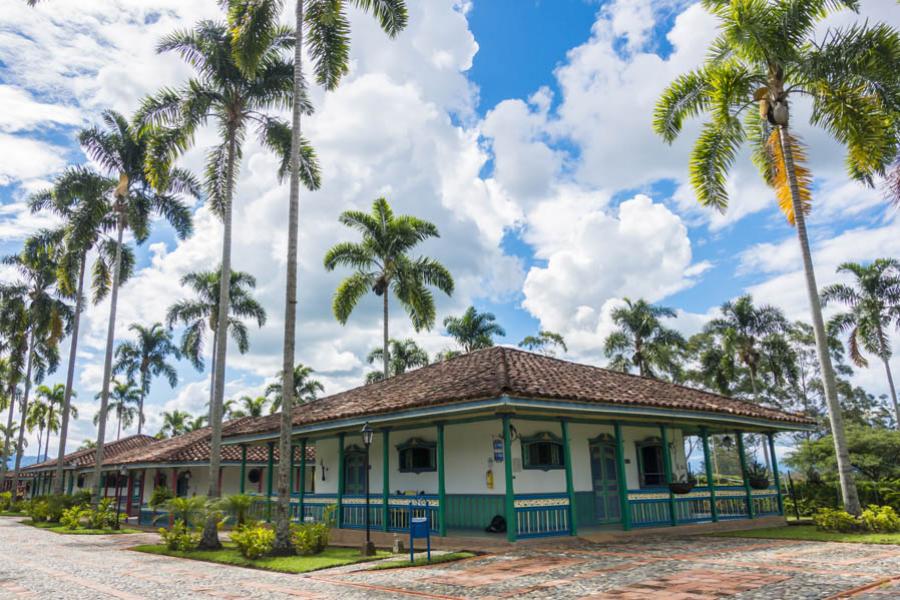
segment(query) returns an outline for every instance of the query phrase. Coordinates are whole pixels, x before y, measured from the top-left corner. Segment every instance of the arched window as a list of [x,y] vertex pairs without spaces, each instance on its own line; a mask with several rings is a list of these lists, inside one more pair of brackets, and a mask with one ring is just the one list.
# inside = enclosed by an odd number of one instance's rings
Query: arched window
[[666,485],[662,442],[660,438],[652,437],[636,443],[636,451],[637,455],[640,486],[643,488],[652,487],[657,487]]
[[523,465],[523,469],[551,470],[565,468],[564,451],[562,440],[550,432],[541,432],[529,437],[521,438]]
[[436,471],[436,443],[423,440],[420,438],[412,438],[402,444],[397,445],[399,456],[399,472],[411,472],[415,473]]

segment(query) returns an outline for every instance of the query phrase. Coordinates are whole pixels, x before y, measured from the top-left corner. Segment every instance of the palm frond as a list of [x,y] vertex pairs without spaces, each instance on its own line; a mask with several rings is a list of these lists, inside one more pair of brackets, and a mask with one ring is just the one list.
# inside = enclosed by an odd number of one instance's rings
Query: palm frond
[[800,140],[785,129],[776,129],[771,132],[768,144],[768,151],[772,157],[771,164],[774,170],[771,180],[780,209],[790,224],[794,225],[795,219],[793,195],[788,167],[781,143],[783,137],[791,151],[793,171],[795,178],[799,195],[799,203],[804,214],[808,214],[811,208],[811,189],[812,177],[810,171],[805,165],[807,159],[805,149]]

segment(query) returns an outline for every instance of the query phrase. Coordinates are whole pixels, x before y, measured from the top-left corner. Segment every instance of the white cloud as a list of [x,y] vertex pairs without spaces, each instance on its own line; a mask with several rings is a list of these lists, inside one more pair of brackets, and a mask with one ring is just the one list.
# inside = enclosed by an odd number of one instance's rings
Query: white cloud
[[66,150],[51,144],[23,136],[0,133],[0,155],[3,159],[0,163],[0,186],[46,177],[61,170],[65,165]]

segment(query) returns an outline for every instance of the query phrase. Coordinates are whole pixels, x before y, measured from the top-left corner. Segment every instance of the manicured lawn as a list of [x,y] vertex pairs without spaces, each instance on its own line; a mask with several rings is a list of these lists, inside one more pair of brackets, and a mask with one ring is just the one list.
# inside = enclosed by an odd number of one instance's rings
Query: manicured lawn
[[141,530],[122,528],[118,530],[102,529],[81,529],[71,530],[56,523],[52,523],[44,522],[36,523],[30,521],[23,521],[22,524],[54,532],[55,533],[67,535],[107,535],[126,534],[143,533]]
[[246,567],[288,573],[303,573],[333,567],[380,559],[392,556],[389,552],[379,551],[375,557],[363,557],[357,548],[346,548],[330,547],[318,555],[310,556],[266,557],[255,560],[246,559],[240,554],[234,545],[226,542],[222,550],[214,551],[195,550],[186,552],[168,550],[163,544],[137,546],[131,549],[139,552]]
[[18,512],[17,512],[0,511],[0,517],[25,517],[24,513]]
[[432,560],[429,562],[426,557],[416,558],[414,562],[408,560],[396,561],[386,561],[380,562],[372,566],[367,570],[379,570],[401,568],[421,566],[455,561],[476,556],[476,554],[469,552],[454,552],[456,553],[439,554],[432,555]]
[[842,533],[819,531],[815,526],[807,525],[799,525],[797,526],[788,526],[731,532],[725,532],[710,534],[720,537],[732,537],[766,539],[777,539],[836,542],[879,544],[900,544],[900,533]]

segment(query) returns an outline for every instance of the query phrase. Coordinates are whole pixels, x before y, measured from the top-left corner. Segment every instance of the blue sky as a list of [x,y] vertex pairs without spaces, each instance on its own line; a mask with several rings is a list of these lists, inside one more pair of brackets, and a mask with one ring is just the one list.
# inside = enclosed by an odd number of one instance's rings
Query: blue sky
[[[359,384],[367,368],[365,353],[380,342],[379,305],[367,297],[344,328],[330,317],[330,297],[343,273],[324,273],[320,260],[328,246],[351,235],[337,224],[337,214],[348,208],[367,209],[374,197],[385,194],[397,210],[435,221],[443,236],[422,248],[454,271],[458,289],[452,298],[438,297],[438,325],[430,332],[414,332],[401,311],[392,311],[391,326],[395,335],[414,337],[432,353],[451,346],[439,322],[471,305],[496,313],[511,345],[542,327],[565,334],[571,359],[603,365],[602,341],[612,328],[608,312],[624,297],[645,297],[680,311],[673,325],[689,333],[698,330],[721,303],[746,291],[800,319],[807,309],[795,239],[745,155],[739,156],[731,179],[732,205],[724,216],[698,208],[687,182],[687,159],[698,127],[689,125],[681,139],[669,148],[649,130],[652,105],[667,80],[701,62],[705,45],[715,33],[715,20],[689,0],[420,0],[411,4],[410,28],[389,43],[366,16],[353,13],[353,62],[350,75],[336,92],[312,91],[318,113],[306,121],[306,131],[322,158],[325,180],[322,191],[303,195],[297,360],[315,367],[329,394]],[[154,44],[167,31],[219,15],[214,0],[86,0],[28,9],[21,2],[9,8],[0,32],[0,170],[0,252],[14,252],[28,233],[52,222],[23,210],[26,195],[47,185],[64,165],[86,161],[73,139],[78,129],[96,122],[105,108],[132,113],[143,95],[184,81],[191,71],[175,57],[155,55]],[[258,395],[280,365],[285,188],[274,179],[274,158],[249,138],[237,190],[234,261],[259,279],[257,295],[270,314],[266,328],[251,331],[251,350],[245,357],[229,351],[228,396]],[[900,254],[895,212],[887,210],[878,193],[846,180],[841,149],[824,134],[801,125],[797,128],[808,144],[817,193],[810,228],[820,284],[832,283],[838,262]],[[126,339],[128,323],[161,321],[169,303],[187,294],[177,282],[188,271],[213,268],[219,260],[219,223],[198,203],[193,237],[180,243],[162,223],[138,251],[140,272],[124,289],[116,337]],[[78,391],[82,412],[71,443],[92,436],[93,397],[99,386],[107,312],[103,303],[88,310],[79,351]],[[148,428],[155,432],[162,410],[203,411],[208,376],[180,363],[177,389],[156,380],[149,401]],[[900,22],[895,3],[864,1],[861,18]],[[182,164],[199,171],[216,131],[203,131]],[[879,372],[860,371],[856,380],[879,394],[884,388]],[[852,23],[857,17],[847,14],[833,16],[828,24]]]

